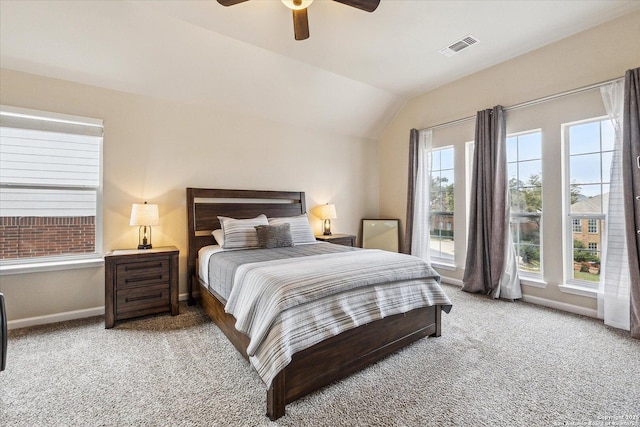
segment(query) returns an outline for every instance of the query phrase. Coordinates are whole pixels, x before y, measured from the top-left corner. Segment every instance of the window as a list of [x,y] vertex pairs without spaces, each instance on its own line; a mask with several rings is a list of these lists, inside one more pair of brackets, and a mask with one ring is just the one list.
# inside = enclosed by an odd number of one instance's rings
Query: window
[[515,134],[507,137],[507,155],[508,179],[511,213],[510,224],[520,272],[536,274],[541,274],[542,269],[541,254],[542,250],[541,241],[542,213],[542,164],[541,131],[537,131]]
[[[614,129],[609,120],[594,119],[587,121],[564,124],[565,149],[567,153],[565,201],[571,233],[567,236],[565,244],[567,252],[566,273],[569,280],[584,286],[595,288],[599,282],[601,253],[597,250],[601,246],[609,194],[610,169],[614,139]],[[577,222],[581,224],[579,228],[574,227]]]
[[430,225],[430,249],[432,258],[451,262],[454,258],[454,151],[453,147],[432,149],[431,156]]
[[573,232],[580,232],[582,231],[582,227],[581,220],[579,219],[574,218],[572,221],[573,227]]
[[0,265],[4,267],[13,265],[95,258],[101,248],[101,217],[100,213],[102,177],[102,121],[72,116],[2,106],[0,110],[0,152],[2,159],[0,166]]

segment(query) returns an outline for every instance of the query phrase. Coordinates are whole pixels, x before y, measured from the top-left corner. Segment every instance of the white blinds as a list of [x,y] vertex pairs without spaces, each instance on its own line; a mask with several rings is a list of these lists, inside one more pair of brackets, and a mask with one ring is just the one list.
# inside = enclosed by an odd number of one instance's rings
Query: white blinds
[[98,120],[8,107],[3,107],[0,116],[0,216],[95,216],[98,191],[101,181],[102,122]]

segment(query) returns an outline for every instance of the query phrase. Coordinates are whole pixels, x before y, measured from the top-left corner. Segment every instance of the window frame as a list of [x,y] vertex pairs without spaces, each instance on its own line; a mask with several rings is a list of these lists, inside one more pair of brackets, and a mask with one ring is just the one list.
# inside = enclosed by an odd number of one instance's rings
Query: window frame
[[[100,129],[100,137],[98,152],[99,157],[98,168],[98,186],[50,185],[45,186],[28,184],[0,184],[4,188],[14,188],[32,189],[45,188],[49,190],[63,189],[95,191],[96,198],[95,209],[95,223],[94,250],[90,253],[85,253],[43,256],[26,258],[16,258],[0,260],[0,276],[34,272],[62,270],[104,266],[103,253],[103,193],[104,129],[102,120],[93,118],[10,106],[0,104],[0,113],[8,121],[15,120],[22,121],[41,120],[55,128],[70,128],[81,126]],[[29,130],[27,126],[8,125],[8,127]],[[52,131],[48,127],[41,130]],[[75,134],[70,131],[62,133]]]
[[[441,172],[442,170],[451,171],[454,176],[453,189],[454,207],[454,211],[431,211],[431,202],[434,192],[430,184],[429,211],[429,222],[430,244],[430,257],[433,263],[442,266],[455,266],[456,253],[455,252],[455,238],[456,234],[455,229],[455,193],[456,189],[455,182],[455,145],[445,145],[447,146],[433,147],[431,148],[430,159],[431,162],[429,170],[430,177],[432,177],[434,170]],[[452,257],[442,257],[433,255],[433,250],[431,247],[431,240],[433,240],[433,236],[431,234],[431,227],[434,213],[435,214],[451,216],[454,226],[450,229],[453,233],[454,250]],[[451,169],[434,169],[432,161],[433,157],[433,152],[438,151],[450,150],[452,151],[452,155],[453,161]],[[438,253],[443,253],[440,249]],[[439,237],[443,237],[441,233]]]
[[[602,123],[609,120],[609,116],[598,116],[564,123],[561,124],[562,157],[563,197],[562,201],[564,238],[563,245],[563,260],[564,284],[559,288],[579,295],[592,296],[598,291],[599,281],[591,281],[574,278],[574,238],[573,223],[574,219],[587,220],[587,234],[599,234],[600,238],[598,247],[602,249],[602,242],[604,238],[604,230],[608,215],[603,212],[599,213],[571,213],[571,185],[571,174],[570,129],[574,126],[598,122],[600,123],[600,150],[596,153],[600,154],[600,162],[601,176],[598,184],[602,187],[606,181],[602,181],[602,153],[607,152],[602,150]],[[598,231],[594,232],[589,231],[591,221],[596,221],[596,227]],[[580,233],[584,233],[585,226],[581,226]],[[586,251],[590,251],[587,246]]]
[[[544,276],[544,246],[543,231],[544,195],[544,177],[542,169],[540,172],[541,190],[541,200],[542,208],[541,212],[514,212],[510,209],[509,227],[514,222],[514,218],[518,222],[522,219],[537,219],[538,223],[539,242],[538,246],[540,254],[540,268],[538,272],[522,270],[518,263],[518,273],[521,278],[526,279],[530,279],[536,281],[541,281]],[[544,145],[542,128],[538,128],[523,131],[510,133],[506,135],[506,139],[534,134],[536,133],[540,134],[540,158],[536,159],[519,160],[519,153],[516,160],[512,162],[507,161],[507,165],[515,163],[519,169],[520,162],[535,160],[539,160],[542,168],[544,158],[543,149]],[[518,242],[515,241],[516,236],[512,236],[514,245],[521,245],[520,241],[518,236]],[[511,194],[511,188],[508,187],[509,195]]]

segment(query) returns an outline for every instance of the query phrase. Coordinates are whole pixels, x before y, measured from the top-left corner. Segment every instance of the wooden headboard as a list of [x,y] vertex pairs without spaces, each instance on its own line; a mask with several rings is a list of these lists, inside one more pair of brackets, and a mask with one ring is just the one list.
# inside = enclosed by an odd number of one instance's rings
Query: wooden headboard
[[187,188],[188,246],[188,282],[189,304],[192,305],[195,301],[192,296],[194,280],[197,276],[196,269],[196,263],[199,249],[207,245],[215,245],[215,240],[211,234],[213,230],[221,228],[217,216],[223,216],[235,218],[252,218],[264,213],[268,217],[280,217],[300,215],[306,212],[305,192],[276,191]]

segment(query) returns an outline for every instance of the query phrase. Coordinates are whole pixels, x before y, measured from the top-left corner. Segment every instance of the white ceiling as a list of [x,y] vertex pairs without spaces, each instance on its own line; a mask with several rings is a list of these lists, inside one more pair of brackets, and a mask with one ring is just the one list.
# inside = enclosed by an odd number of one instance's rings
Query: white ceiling
[[[640,8],[640,0],[577,1],[573,0],[461,1],[382,0],[376,12],[367,13],[330,0],[316,0],[309,8],[310,39],[294,41],[291,13],[279,0],[253,0],[230,7],[223,7],[214,0],[198,1],[28,1],[0,0],[0,66],[7,68],[133,93],[190,103],[322,131],[376,139],[406,99]],[[480,42],[448,59],[437,51],[468,34],[475,36]]]

